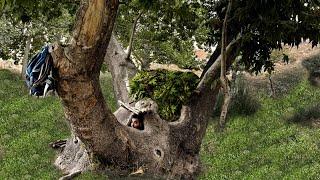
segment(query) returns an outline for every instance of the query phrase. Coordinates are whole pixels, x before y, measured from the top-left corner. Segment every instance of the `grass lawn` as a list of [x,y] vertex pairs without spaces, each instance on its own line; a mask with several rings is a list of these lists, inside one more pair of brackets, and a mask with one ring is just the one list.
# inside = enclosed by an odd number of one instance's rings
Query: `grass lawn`
[[[212,119],[202,146],[201,158],[205,168],[199,179],[320,179],[320,161],[320,129],[302,124],[290,122],[286,119],[291,119],[301,112],[311,112],[306,110],[319,103],[320,89],[310,86],[307,81],[302,81],[285,96],[275,99],[270,98],[263,95],[259,98],[261,105],[260,109],[254,114],[247,116],[232,114],[224,132],[217,132],[215,129],[217,122]],[[65,138],[69,135],[68,126],[64,119],[62,107],[58,99],[53,97],[42,99],[33,98],[29,96],[22,80],[8,71],[0,70],[0,179],[57,179],[62,175],[53,165],[55,153],[47,144],[58,139]],[[114,111],[115,107],[110,80],[110,76],[105,75],[102,79],[102,86],[106,99]],[[100,176],[96,176],[91,173],[87,173],[79,177],[79,179],[105,179]]]
[[[310,86],[308,81],[303,81],[288,94],[280,99],[273,99],[266,97],[260,97],[261,107],[255,114],[247,116],[232,115],[225,131],[219,134],[215,129],[217,122],[211,122],[208,129],[203,143],[201,155],[202,160],[206,168],[200,179],[320,179],[320,129],[302,125],[306,123],[293,123],[287,120],[297,117],[297,113],[308,112],[315,118],[320,118],[320,109],[315,109],[315,105],[319,104],[320,90]],[[294,120],[299,122],[299,119]]]

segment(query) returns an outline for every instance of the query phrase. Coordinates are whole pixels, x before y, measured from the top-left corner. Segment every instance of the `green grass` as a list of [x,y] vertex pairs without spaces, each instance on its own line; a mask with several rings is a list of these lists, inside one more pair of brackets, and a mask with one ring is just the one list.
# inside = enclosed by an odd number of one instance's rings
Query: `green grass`
[[29,96],[22,80],[9,72],[1,70],[0,73],[0,105],[0,145],[3,152],[0,161],[0,175],[1,179],[51,179],[58,178],[60,174],[52,164],[54,160],[55,152],[47,145],[52,141],[67,137],[69,133],[67,126],[63,118],[63,112],[60,103],[53,97],[42,99],[33,98]]
[[[0,157],[0,179],[57,179],[62,175],[53,165],[56,153],[50,148],[48,144],[56,140],[68,137],[70,135],[68,126],[64,118],[62,106],[57,97],[51,97],[40,99],[29,96],[27,90],[23,81],[15,75],[5,70],[0,70]],[[102,88],[106,99],[111,105],[111,109],[115,111],[116,105],[113,96],[110,92],[111,79],[109,75],[103,75],[101,80],[103,84]]]
[[[253,114],[245,116],[232,113],[225,132],[217,132],[215,128],[218,122],[211,120],[204,140],[201,153],[201,159],[204,165],[204,170],[199,179],[319,179],[320,159],[320,129],[308,127],[288,120],[292,116],[317,104],[320,96],[320,89],[313,87],[306,80],[301,82],[285,96],[275,99],[264,96],[259,97],[261,107]],[[69,133],[67,123],[65,123],[61,104],[57,98],[51,97],[43,99],[38,99],[28,96],[24,83],[14,75],[7,71],[0,70],[0,179],[56,179],[61,176],[60,172],[52,165],[55,158],[55,152],[48,147],[49,143],[58,139],[68,137]],[[104,75],[101,81],[106,100],[111,104],[112,111],[116,108],[111,88],[110,75]],[[95,175],[91,173],[86,173],[77,179],[104,179],[103,176]],[[309,110],[304,111],[307,115]]]
[[214,121],[210,124],[205,138],[203,142],[201,157],[206,169],[200,179],[319,179],[320,157],[320,129],[311,128],[286,121],[287,117],[299,112],[305,108],[318,103],[320,96],[320,90],[313,87],[307,81],[303,81],[294,88],[291,92],[282,98],[278,99],[273,99],[266,97],[260,97],[261,107],[254,115],[246,116],[232,115],[225,131],[221,133],[215,131],[216,122]]

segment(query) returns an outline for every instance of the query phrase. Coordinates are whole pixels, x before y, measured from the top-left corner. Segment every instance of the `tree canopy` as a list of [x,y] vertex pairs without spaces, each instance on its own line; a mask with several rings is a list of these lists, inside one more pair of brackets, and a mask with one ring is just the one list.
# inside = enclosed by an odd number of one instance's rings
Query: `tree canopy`
[[[273,49],[281,49],[283,45],[298,46],[302,41],[302,39],[307,40],[308,38],[314,47],[319,43],[320,36],[319,9],[319,1],[308,1],[292,0],[276,1],[272,0],[262,1],[243,1],[239,0],[234,3],[232,14],[229,20],[229,41],[236,38],[238,35],[242,36],[242,44],[240,50],[242,62],[248,69],[259,73],[262,69],[270,71],[273,70],[273,62],[270,61],[270,54]],[[221,34],[222,22],[226,10],[227,0],[222,0],[216,2],[210,1],[206,1],[205,6],[208,10],[207,18],[208,18],[207,24],[210,28],[210,32],[207,41],[209,45],[220,42]]]
[[30,47],[32,45],[31,51],[27,54],[33,54],[41,48],[45,43],[49,43],[57,40],[61,40],[61,37],[68,38],[72,27],[75,12],[78,6],[79,6],[77,1],[72,2],[68,1],[40,1],[42,2],[34,1],[27,1],[5,0],[1,1],[2,5],[0,23],[1,21],[1,28],[0,32],[1,38],[0,42],[1,46],[1,58],[6,59],[11,58],[18,62],[21,58],[25,49],[27,40],[31,39]]

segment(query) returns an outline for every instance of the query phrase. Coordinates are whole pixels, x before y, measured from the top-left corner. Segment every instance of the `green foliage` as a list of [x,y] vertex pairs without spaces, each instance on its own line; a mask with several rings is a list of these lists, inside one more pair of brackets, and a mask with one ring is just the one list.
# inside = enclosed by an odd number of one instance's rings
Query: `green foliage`
[[[261,106],[259,101],[254,95],[253,89],[248,86],[248,84],[244,78],[242,74],[238,75],[236,80],[234,84],[231,85],[232,90],[232,99],[230,103],[229,108],[228,114],[247,115],[251,115],[257,112]],[[223,94],[224,93],[220,92],[217,99],[217,106],[215,110],[215,116],[220,116],[222,104],[223,104]]]
[[137,28],[133,46],[133,54],[135,58],[141,62],[143,68],[147,67],[150,62],[155,62],[168,64],[172,63],[184,68],[198,68],[199,62],[195,61],[193,44],[195,41],[194,37],[202,37],[198,39],[204,40],[207,32],[202,24],[203,19],[199,17],[203,15],[203,9],[199,7],[199,2],[195,1],[171,1],[137,0],[133,0],[131,1],[127,1],[127,4],[120,6],[120,9],[115,26],[115,31],[118,36],[119,40],[123,43],[124,47],[128,46],[131,31],[133,22],[140,12],[143,11],[143,14],[140,19]]
[[169,121],[175,120],[179,115],[182,105],[187,103],[196,86],[199,79],[195,74],[191,73],[176,72],[163,70],[157,70],[155,71],[142,71],[137,74],[130,82],[130,94],[135,100],[139,100],[145,98],[150,98],[154,100],[158,104],[159,108],[159,115],[163,118]]
[[319,55],[315,55],[315,56],[310,57],[303,61],[302,64],[307,70],[311,73],[315,71],[319,70],[320,64],[320,57]]
[[[256,0],[240,1],[236,0],[234,4],[228,25],[229,41],[236,38],[240,33],[242,36],[242,42],[240,51],[242,59],[242,63],[251,71],[257,73],[263,71],[272,71],[274,67],[273,63],[270,59],[270,54],[273,49],[281,49],[284,43],[293,46],[299,46],[303,39],[309,39],[313,46],[317,45],[320,39],[320,10],[314,1],[285,0],[277,1],[272,0],[264,1],[256,1]],[[221,29],[227,3],[227,0],[216,1],[206,0],[205,6],[208,11],[207,20],[207,25],[211,31],[210,32],[207,40],[209,45],[213,45],[221,41]]]
[[317,128],[318,127],[320,126],[316,123],[319,123],[320,119],[320,104],[316,104],[308,107],[301,107],[301,108],[297,110],[297,112],[292,115],[289,116],[287,120],[290,122],[296,123],[300,123],[304,125],[311,126],[313,126],[313,122]]
[[[210,0],[196,1],[198,0],[184,1],[175,1],[167,0],[159,2],[151,0],[128,0],[126,5],[121,6],[115,30],[124,46],[128,46],[129,35],[131,31],[132,22],[139,13],[138,9],[144,11],[138,25],[134,47],[133,55],[139,60],[143,62],[143,66],[151,62],[170,63],[174,63],[183,67],[196,67],[199,65],[194,63],[193,54],[193,47],[191,46],[195,42],[202,46],[204,43],[207,50],[221,42],[221,30],[227,4],[227,0],[214,1]],[[235,0],[230,19],[228,23],[228,42],[234,39],[240,34],[242,35],[242,41],[240,49],[240,53],[242,58],[241,62],[249,71],[258,73],[262,71],[266,71],[271,72],[274,68],[274,63],[270,56],[273,49],[281,49],[283,44],[288,44],[292,46],[297,46],[302,42],[300,38],[309,39],[314,46],[318,44],[320,37],[320,13],[318,0],[308,1],[289,0],[277,1],[272,0],[264,1],[259,1],[253,0],[245,1]],[[283,55],[284,61],[288,61],[287,55]]]
[[320,65],[320,56],[316,55],[312,57],[310,57],[302,62],[302,64],[309,72],[309,80],[312,85],[320,87],[319,81],[320,77],[320,73],[319,69]]
[[230,110],[231,113],[246,115],[249,115],[254,113],[257,112],[260,107],[260,103],[257,98],[252,94],[254,94],[252,89],[250,89],[250,88],[246,82],[246,81],[242,75],[239,75],[236,80],[233,94],[234,94],[231,101]]
[[63,15],[65,9],[68,9],[71,14],[74,14],[78,6],[80,1],[59,0],[50,0],[44,1],[30,0],[26,1],[24,0],[4,0],[5,4],[3,12],[6,16],[10,16],[17,22],[27,23],[33,21],[37,20],[41,20],[45,22]]
[[0,17],[0,58],[5,59],[9,59],[11,58],[17,61],[21,60],[26,46],[27,39],[31,39],[31,45],[30,54],[34,54],[38,50],[47,43],[51,43],[55,41],[59,41],[63,38],[67,40],[74,20],[73,16],[74,10],[77,6],[77,3],[69,4],[64,1],[43,1],[39,2],[27,1],[6,1],[6,5],[3,13]]

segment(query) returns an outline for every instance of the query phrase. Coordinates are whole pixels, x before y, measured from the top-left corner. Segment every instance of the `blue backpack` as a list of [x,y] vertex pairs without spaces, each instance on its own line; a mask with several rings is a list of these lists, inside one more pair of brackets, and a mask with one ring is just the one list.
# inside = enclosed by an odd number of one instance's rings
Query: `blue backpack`
[[27,85],[30,90],[30,95],[35,96],[40,96],[44,97],[46,96],[48,91],[53,90],[54,92],[55,87],[55,83],[54,79],[52,75],[53,65],[53,60],[51,55],[50,54],[49,50],[49,46],[44,46],[41,51],[34,56],[31,60],[29,60],[26,71],[26,81]]

